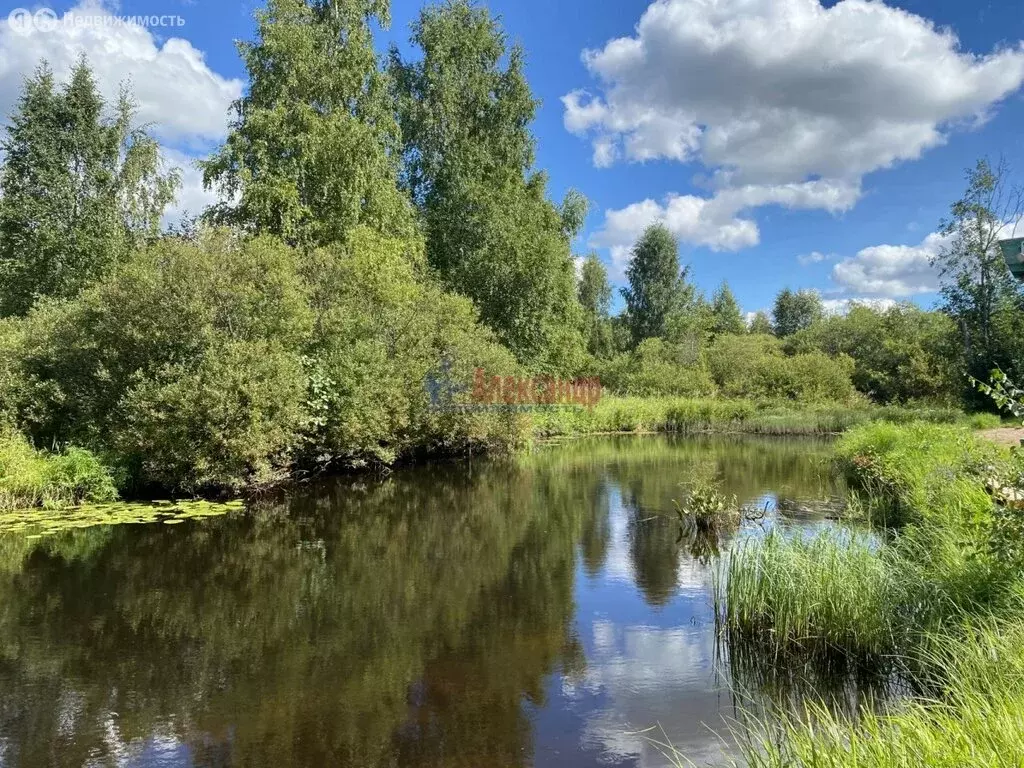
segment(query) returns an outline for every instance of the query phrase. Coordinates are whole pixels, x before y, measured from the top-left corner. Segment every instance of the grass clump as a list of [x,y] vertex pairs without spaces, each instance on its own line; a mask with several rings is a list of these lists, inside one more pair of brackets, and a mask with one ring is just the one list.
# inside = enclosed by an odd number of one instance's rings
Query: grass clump
[[55,508],[72,506],[85,502],[107,502],[117,498],[116,487],[109,471],[94,454],[81,448],[69,447],[59,454],[35,450],[24,436],[10,430],[0,431],[0,511],[36,508]]
[[763,723],[742,741],[747,765],[753,768],[851,768],[885,768],[989,766],[1019,766],[1024,750],[1024,624],[1019,619],[1009,623],[987,621],[965,627],[956,635],[933,636],[927,656],[936,687],[931,696],[908,701],[885,712],[865,708],[851,716],[841,715],[817,702],[807,705],[802,712],[785,715],[770,725]]
[[718,615],[732,646],[767,654],[780,663],[788,657],[829,661],[840,659],[867,664],[878,664],[900,646],[901,629],[895,615],[903,600],[904,591],[888,564],[870,544],[861,538],[824,531],[811,538],[792,538],[774,530],[762,539],[749,539],[731,552],[719,577]]
[[844,434],[837,442],[835,452],[837,465],[853,488],[862,492],[871,500],[873,510],[882,514],[886,524],[897,525],[925,521],[949,524],[977,521],[991,513],[992,503],[985,490],[984,480],[1002,461],[998,448],[978,438],[965,427],[925,423],[897,424],[880,422],[863,425]]

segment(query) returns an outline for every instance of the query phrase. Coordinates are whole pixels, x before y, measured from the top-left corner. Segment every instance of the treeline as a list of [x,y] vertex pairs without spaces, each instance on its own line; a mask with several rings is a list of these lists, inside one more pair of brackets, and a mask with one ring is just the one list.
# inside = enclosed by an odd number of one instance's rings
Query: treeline
[[776,297],[771,313],[758,312],[747,323],[727,283],[722,283],[709,302],[688,280],[688,268],[681,267],[675,238],[660,224],[651,225],[632,249],[622,313],[609,315],[612,293],[605,269],[595,254],[583,262],[578,295],[586,316],[590,373],[600,375],[605,386],[624,394],[651,395],[721,396],[769,400],[852,402],[867,399],[878,404],[929,404],[964,407],[970,410],[991,407],[971,386],[971,377],[985,382],[996,367],[1017,381],[1024,377],[1024,292],[1004,262],[997,242],[1012,233],[1023,215],[1020,190],[1010,190],[1008,168],[982,161],[967,172],[965,196],[954,202],[940,230],[949,243],[934,260],[942,282],[940,308],[928,312],[909,302],[887,307],[857,302],[844,314],[829,313],[816,291],[783,289]]
[[[467,383],[478,366],[493,375],[600,376],[607,387],[624,394],[677,394],[808,401],[960,402],[964,366],[980,371],[993,361],[1015,373],[1020,297],[1011,281],[992,292],[1000,261],[950,263],[949,311],[931,314],[907,306],[881,313],[861,307],[843,318],[824,316],[819,299],[807,292],[781,293],[772,318],[756,317],[749,328],[726,284],[708,301],[693,288],[670,233],[655,225],[635,245],[622,314],[610,316],[612,289],[597,257],[575,258],[571,247],[586,218],[587,201],[572,190],[559,203],[550,199],[530,128],[537,105],[524,76],[523,51],[510,43],[486,9],[458,0],[423,9],[411,32],[417,56],[407,60],[394,48],[382,59],[373,48],[372,27],[389,23],[387,0],[270,0],[257,16],[256,38],[238,47],[249,76],[248,91],[233,107],[227,139],[202,165],[205,184],[220,198],[210,209],[166,227],[181,174],[162,165],[159,143],[136,125],[130,92],[106,105],[85,60],[60,84],[44,62],[28,80],[2,142],[0,181],[0,403],[6,429],[25,435],[38,448],[84,447],[115,469],[120,487],[190,490],[262,484],[305,470],[392,462],[422,452],[454,452],[515,446],[529,426],[510,416],[432,411],[423,381],[446,360],[453,378]],[[966,201],[953,214],[966,234],[984,206]],[[975,267],[986,269],[983,292],[973,292]],[[964,250],[992,254],[965,234]]]

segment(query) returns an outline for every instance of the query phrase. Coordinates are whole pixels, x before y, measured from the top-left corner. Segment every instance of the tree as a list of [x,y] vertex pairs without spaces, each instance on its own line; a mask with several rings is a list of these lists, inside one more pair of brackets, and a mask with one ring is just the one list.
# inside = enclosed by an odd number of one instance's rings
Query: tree
[[749,334],[772,334],[773,332],[771,321],[767,313],[763,310],[755,313],[748,330]]
[[854,305],[846,315],[834,315],[788,337],[785,343],[786,351],[790,354],[820,351],[832,356],[847,355],[854,360],[853,381],[858,390],[880,403],[920,400],[951,402],[958,400],[961,389],[956,371],[962,367],[962,351],[958,342],[955,323],[943,313],[925,311],[907,302],[882,311],[866,305]]
[[523,51],[517,46],[509,47],[496,20],[484,9],[460,0],[424,9],[413,27],[412,42],[422,50],[422,59],[407,63],[393,48],[388,68],[393,80],[404,142],[402,180],[425,221],[428,260],[448,288],[474,300],[482,319],[526,366],[551,372],[572,370],[583,361],[583,317],[577,297],[570,243],[582,226],[587,206],[581,195],[572,191],[559,207],[546,198],[546,176],[532,171],[535,141],[529,129],[537,106],[523,72]]
[[293,244],[320,245],[345,241],[349,231],[361,224],[388,235],[405,235],[412,230],[411,210],[397,183],[400,140],[386,75],[379,70],[370,23],[389,23],[388,0],[269,0],[267,8],[257,14],[257,41],[239,43],[239,50],[249,74],[249,92],[234,104],[234,115],[226,142],[203,166],[205,187],[218,189],[224,200],[209,210],[208,219],[278,236]]
[[630,263],[626,271],[629,287],[621,290],[626,302],[628,320],[634,343],[637,344],[646,338],[661,337],[665,335],[669,318],[681,309],[686,299],[686,270],[680,270],[677,242],[664,224],[651,224],[644,232],[633,248]]
[[804,289],[794,292],[785,287],[776,297],[773,309],[773,329],[775,334],[780,337],[785,337],[809,326],[816,321],[822,318],[824,311],[820,297],[815,291]]
[[742,334],[747,329],[738,304],[726,281],[724,280],[713,296],[712,309],[714,320],[713,330],[715,334]]
[[588,332],[588,352],[598,357],[608,357],[615,351],[614,340],[609,315],[612,291],[607,279],[606,269],[596,254],[591,253],[583,261],[578,289],[579,300],[583,310]]
[[952,204],[949,218],[942,222],[940,232],[949,240],[932,262],[939,270],[944,309],[957,323],[962,334],[968,372],[978,378],[986,379],[990,370],[996,366],[1015,372],[1021,364],[1019,337],[1021,294],[1003,259],[997,242],[1002,238],[1011,236],[1011,225],[1015,225],[1024,211],[1022,190],[1008,187],[1009,168],[1002,160],[993,167],[987,160],[980,160],[966,173],[967,187],[963,197]]
[[4,157],[0,180],[0,310],[6,315],[24,315],[40,296],[70,297],[106,272],[142,242],[157,235],[164,209],[173,201],[179,178],[177,170],[162,173],[158,145],[142,130],[133,126],[134,105],[124,89],[110,117],[105,115],[106,104],[99,93],[85,58],[76,64],[67,83],[59,90],[45,61],[25,83],[20,100],[2,143]]

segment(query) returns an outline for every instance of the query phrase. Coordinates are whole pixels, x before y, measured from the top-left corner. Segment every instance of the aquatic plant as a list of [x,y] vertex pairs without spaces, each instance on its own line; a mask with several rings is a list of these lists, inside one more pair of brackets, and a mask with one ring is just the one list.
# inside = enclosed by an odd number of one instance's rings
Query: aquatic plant
[[900,647],[903,629],[897,618],[906,592],[882,554],[861,537],[824,531],[811,538],[793,537],[774,530],[762,538],[749,538],[734,548],[722,562],[716,580],[716,616],[730,644],[767,655],[782,664],[790,657],[816,658],[825,661],[842,658],[865,664],[878,664]]

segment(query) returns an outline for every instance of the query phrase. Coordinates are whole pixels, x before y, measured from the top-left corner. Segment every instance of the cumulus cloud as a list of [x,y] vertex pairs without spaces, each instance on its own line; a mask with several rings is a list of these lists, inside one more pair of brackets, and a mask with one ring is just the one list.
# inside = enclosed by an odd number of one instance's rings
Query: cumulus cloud
[[857,178],[870,171],[919,156],[926,149],[942,142],[946,131],[960,122],[985,119],[991,107],[1024,83],[1024,51],[1020,46],[980,56],[961,51],[956,34],[910,12],[865,0],[843,0],[827,9],[817,0],[655,0],[642,15],[633,36],[610,40],[603,48],[583,52],[583,62],[600,83],[597,94],[578,89],[563,97],[566,129],[614,145],[619,156],[636,161],[657,158],[700,161],[723,172],[730,180],[748,183],[798,182],[814,175],[832,178]]
[[[982,123],[999,103],[1024,83],[1024,45],[1000,49],[982,56],[961,50],[956,34],[912,13],[870,0],[843,0],[827,8],[818,0],[655,0],[643,13],[633,35],[610,40],[600,49],[583,51],[583,61],[595,80],[591,90],[577,89],[563,96],[565,128],[592,141],[595,166],[658,159],[698,163],[708,170],[716,192],[712,197],[674,196],[676,209],[686,209],[695,220],[679,228],[680,239],[728,251],[758,243],[756,222],[735,214],[770,203],[838,211],[855,204],[864,174],[915,158],[944,141],[951,130]],[[779,199],[779,187],[799,188],[812,181],[856,194],[831,202],[822,197],[797,206]],[[737,189],[762,190],[765,198],[740,205],[723,204]],[[622,210],[651,211],[651,200]]]
[[919,244],[914,246],[885,244],[872,246],[862,249],[853,257],[839,262],[833,267],[832,278],[842,291],[848,291],[868,296],[883,297],[903,297],[937,291],[939,286],[938,273],[931,261],[950,240],[937,233],[931,233]]
[[[59,25],[51,31],[34,30],[24,35],[16,33],[8,24],[0,24],[0,114],[10,114],[18,98],[24,78],[32,72],[42,58],[47,60],[58,79],[63,80],[82,53],[87,56],[101,90],[108,99],[116,98],[121,83],[127,81],[138,104],[138,121],[151,125],[152,132],[162,140],[183,145],[203,146],[223,138],[227,129],[227,109],[242,92],[242,81],[220,76],[208,66],[203,53],[186,40],[172,37],[160,43],[149,29],[138,25],[93,23],[88,25]],[[110,8],[98,0],[84,0],[70,12],[82,16],[110,16]]]
[[747,185],[721,190],[711,197],[669,194],[661,203],[649,198],[620,209],[607,210],[602,228],[591,237],[590,246],[610,248],[614,277],[621,276],[628,262],[630,248],[646,227],[655,222],[661,222],[681,241],[719,251],[735,251],[758,244],[760,233],[756,221],[741,214],[750,209],[771,204],[793,209],[820,209],[842,211],[852,206],[859,195],[859,186],[818,180],[794,184],[764,185]]

